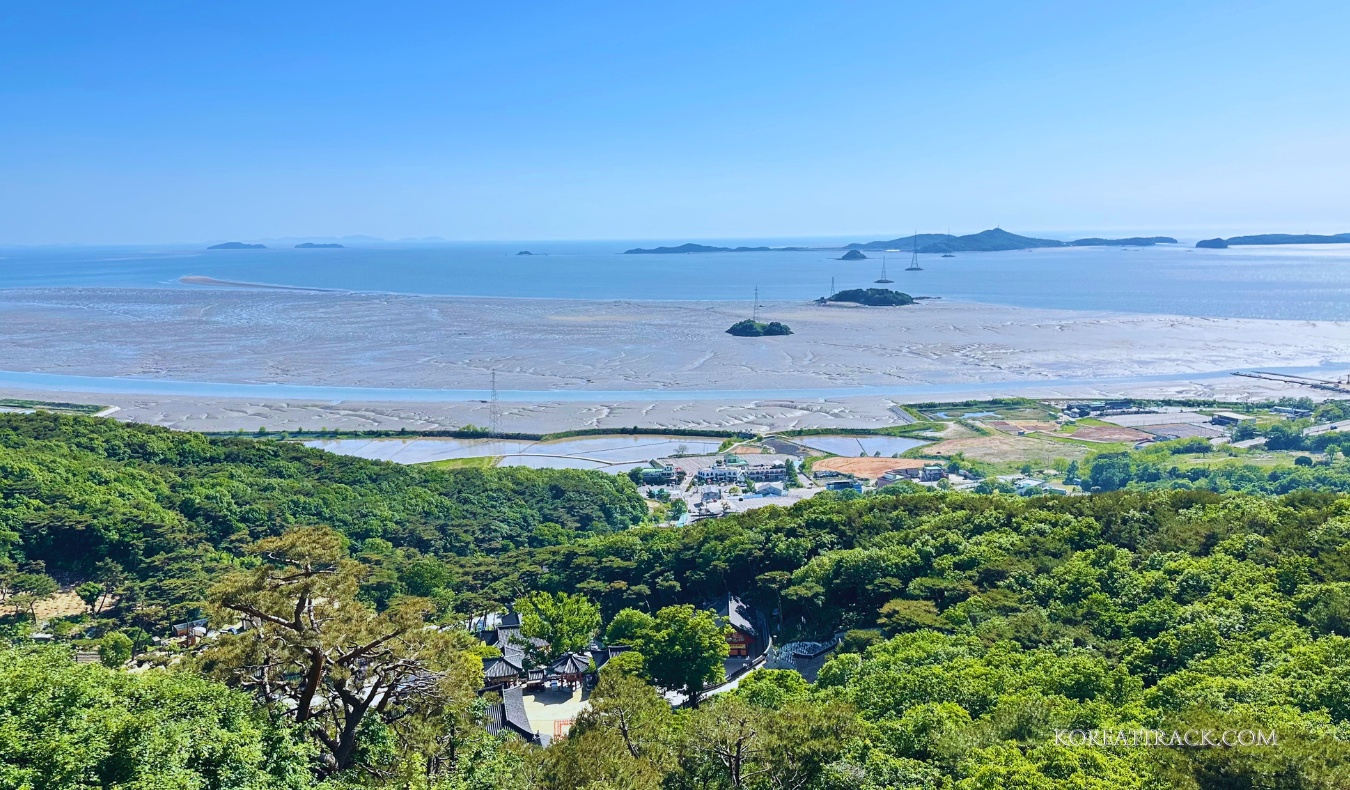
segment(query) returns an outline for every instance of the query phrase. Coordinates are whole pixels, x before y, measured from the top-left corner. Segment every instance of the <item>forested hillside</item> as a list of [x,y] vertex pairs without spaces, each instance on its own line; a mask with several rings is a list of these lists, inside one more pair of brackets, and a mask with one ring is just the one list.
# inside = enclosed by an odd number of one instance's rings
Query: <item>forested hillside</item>
[[0,572],[36,563],[61,581],[94,580],[132,597],[139,626],[162,627],[175,618],[185,619],[202,600],[213,576],[232,565],[241,546],[298,525],[328,524],[350,539],[353,552],[387,553],[385,547],[438,556],[495,553],[534,541],[557,541],[574,534],[609,533],[637,522],[647,510],[629,479],[574,470],[490,469],[441,470],[403,466],[329,454],[295,444],[247,439],[222,439],[91,418],[0,414]]
[[[1301,489],[1281,496],[1203,491],[1120,491],[1076,497],[936,492],[821,495],[787,509],[772,507],[680,528],[637,527],[644,505],[625,478],[518,470],[422,470],[349,459],[273,442],[222,440],[84,419],[38,416],[0,418],[0,507],[11,580],[43,566],[74,581],[118,563],[130,580],[113,583],[124,598],[113,610],[70,617],[72,642],[151,625],[205,600],[218,619],[254,609],[274,619],[173,664],[167,678],[129,681],[122,670],[72,666],[65,645],[15,649],[1,655],[0,698],[0,787],[25,787],[38,764],[86,766],[50,787],[100,787],[132,754],[151,749],[185,786],[277,787],[309,782],[428,788],[1002,789],[1343,789],[1350,780],[1350,496]],[[768,616],[776,641],[843,639],[812,685],[788,670],[759,670],[695,710],[672,710],[653,685],[662,640],[649,637],[629,660],[607,669],[569,736],[543,749],[483,730],[476,647],[455,625],[467,614],[503,607],[532,592],[582,593],[600,610],[594,623],[656,622],[636,616],[735,592]],[[296,723],[284,691],[325,638],[354,662],[329,668],[332,699],[384,682],[391,705]],[[1065,744],[1056,730],[1275,731],[1277,743],[1215,748]],[[108,727],[145,720],[143,739],[60,739],[46,751],[16,733],[57,731],[83,708],[115,711]],[[331,624],[286,643],[294,573],[315,574],[301,595],[310,611],[329,610]],[[172,755],[186,729],[239,746],[224,780],[218,755]],[[397,631],[397,673],[377,676],[361,642]],[[152,710],[160,700],[183,700],[193,716]],[[6,632],[19,642],[29,618],[18,611]]]

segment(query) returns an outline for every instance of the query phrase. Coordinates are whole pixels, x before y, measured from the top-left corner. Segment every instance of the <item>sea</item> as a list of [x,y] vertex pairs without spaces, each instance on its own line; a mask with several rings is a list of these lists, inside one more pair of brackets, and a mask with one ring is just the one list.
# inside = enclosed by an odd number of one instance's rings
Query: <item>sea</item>
[[183,284],[179,278],[194,276],[224,281],[334,290],[454,296],[620,300],[706,300],[760,302],[809,300],[848,288],[888,287],[919,296],[1024,307],[1242,318],[1350,320],[1350,245],[1303,245],[1198,249],[1190,243],[1144,247],[1089,247],[919,256],[919,271],[910,271],[911,252],[869,253],[866,261],[840,261],[840,250],[673,254],[622,254],[626,248],[656,246],[661,241],[546,242],[412,244],[385,242],[354,243],[340,249],[295,249],[289,244],[262,250],[207,250],[202,246],[97,246],[0,247],[0,289],[65,287],[184,288],[220,287]]

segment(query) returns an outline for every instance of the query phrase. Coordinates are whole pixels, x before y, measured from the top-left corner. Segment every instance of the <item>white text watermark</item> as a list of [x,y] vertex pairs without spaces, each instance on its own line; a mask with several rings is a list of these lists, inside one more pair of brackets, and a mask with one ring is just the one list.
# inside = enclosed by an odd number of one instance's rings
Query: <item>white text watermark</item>
[[1102,748],[1125,747],[1174,748],[1221,748],[1278,746],[1278,739],[1276,730],[1265,731],[1257,729],[1229,730],[1188,729],[1184,730],[1136,729],[1127,730],[1121,729],[1057,730],[1054,734],[1054,744],[1061,746],[1092,746]]

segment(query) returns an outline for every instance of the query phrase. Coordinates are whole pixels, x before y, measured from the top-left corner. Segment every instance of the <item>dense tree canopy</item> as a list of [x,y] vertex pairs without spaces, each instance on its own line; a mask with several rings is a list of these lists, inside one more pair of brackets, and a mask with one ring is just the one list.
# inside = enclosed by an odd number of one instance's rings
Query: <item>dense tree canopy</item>
[[[148,632],[127,625],[188,612],[216,589],[214,623],[253,617],[254,630],[218,641],[206,665],[187,661],[138,675],[70,662],[67,647],[11,649],[0,660],[0,787],[35,785],[34,771],[69,771],[66,787],[104,786],[103,775],[139,777],[140,761],[187,786],[286,788],[352,765],[363,783],[425,788],[733,788],[759,790],[1062,788],[1066,790],[1263,788],[1338,790],[1350,784],[1350,500],[1314,482],[1339,465],[1257,470],[1238,461],[1204,470],[1206,491],[1165,466],[1170,449],[1091,459],[1102,494],[1040,497],[925,491],[814,498],[675,528],[635,527],[643,506],[627,478],[501,470],[452,474],[341,458],[272,441],[223,440],[68,418],[0,418],[0,533],[7,595],[23,573],[96,583],[79,593],[86,602],[117,589],[118,639],[106,639],[109,664],[148,644]],[[571,736],[542,751],[488,733],[464,681],[455,693],[400,699],[451,668],[439,657],[467,657],[466,614],[501,609],[528,594],[586,616],[560,618],[558,650],[595,630],[594,606],[606,637],[637,648],[611,660]],[[654,686],[694,691],[718,678],[723,628],[701,604],[736,594],[765,614],[775,643],[844,637],[810,684],[792,672],[760,669],[695,709],[670,710]],[[1101,748],[1055,742],[1057,729],[1275,729],[1279,747],[1207,749]],[[392,633],[416,671],[390,681],[375,662],[342,658]],[[328,671],[307,704],[328,718],[294,734],[306,669]],[[340,700],[380,704],[372,683],[390,688],[391,715],[353,717]],[[296,595],[289,576],[307,562],[324,575],[306,595]],[[204,665],[230,684],[259,689],[258,701],[192,674]],[[349,762],[328,747],[355,720]],[[294,629],[296,606],[335,626]],[[224,770],[230,780],[196,782],[195,773]],[[86,611],[79,622],[106,622],[108,613]]]
[[111,670],[97,664],[76,665],[68,651],[56,648],[20,649],[0,647],[0,787],[63,790],[121,787],[170,788],[217,788],[221,790],[277,790],[310,787],[309,750],[299,733],[271,718],[245,695],[186,672],[153,672],[136,675]]
[[[230,568],[243,546],[297,525],[327,525],[342,533],[357,551],[403,550],[399,565],[420,555],[443,556],[498,552],[565,535],[612,533],[639,521],[647,509],[628,479],[580,470],[482,469],[436,470],[334,455],[286,442],[212,437],[103,420],[57,416],[0,414],[0,577],[6,567],[41,561],[51,575],[120,585],[138,611],[138,622],[156,627],[196,615],[214,575]],[[429,595],[426,576],[412,572],[408,582],[418,594]]]

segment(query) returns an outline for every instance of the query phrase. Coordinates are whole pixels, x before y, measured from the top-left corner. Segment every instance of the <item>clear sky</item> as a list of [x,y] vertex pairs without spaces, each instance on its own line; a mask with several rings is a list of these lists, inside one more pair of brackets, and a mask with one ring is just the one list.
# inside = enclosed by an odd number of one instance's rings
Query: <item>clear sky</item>
[[271,2],[11,3],[0,12],[0,243],[132,243],[361,234],[390,237],[438,235],[453,239],[702,239],[904,235],[912,230],[970,232],[996,225],[1019,232],[1135,231],[1201,234],[1247,231],[1350,232],[1350,2],[1325,2],[759,2]]

